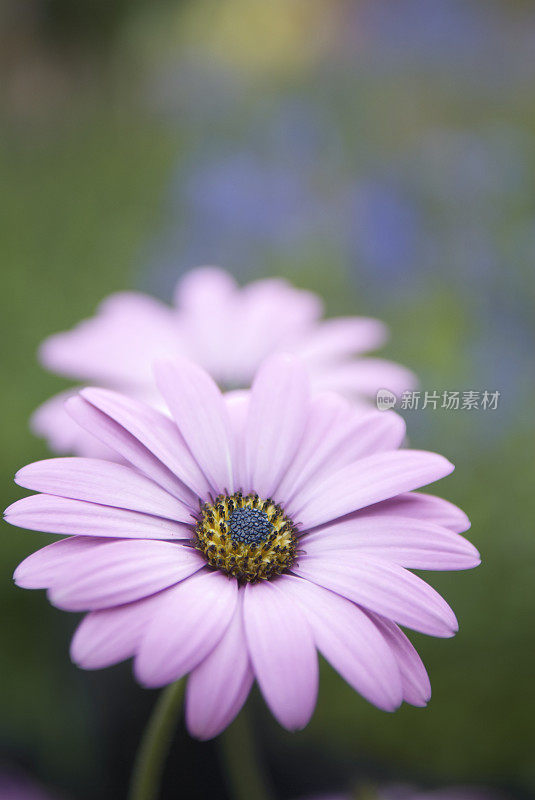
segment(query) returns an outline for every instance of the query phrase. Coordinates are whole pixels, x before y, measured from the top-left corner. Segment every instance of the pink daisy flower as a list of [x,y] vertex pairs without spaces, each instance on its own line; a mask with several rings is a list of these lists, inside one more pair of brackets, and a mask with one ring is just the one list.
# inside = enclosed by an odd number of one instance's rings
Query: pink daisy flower
[[36,784],[25,776],[10,772],[2,771],[0,774],[0,797],[3,800],[60,800],[56,794],[49,794],[47,790]]
[[[489,788],[474,786],[454,786],[446,788],[423,790],[407,785],[384,786],[375,792],[367,786],[362,792],[362,796],[368,797],[370,795],[378,800],[506,800],[505,796]],[[361,795],[357,790],[355,794],[344,794],[314,795],[300,800],[353,800]]]
[[310,393],[306,370],[293,356],[275,355],[266,361],[257,372],[251,391],[223,395],[207,372],[189,361],[161,362],[156,369],[157,384],[173,418],[139,401],[102,388],[87,388],[66,403],[73,418],[120,456],[124,463],[88,458],[55,458],[26,466],[16,474],[17,484],[40,493],[17,501],[5,511],[8,522],[24,528],[68,535],[25,559],[14,573],[18,586],[47,589],[50,602],[64,610],[89,612],[75,633],[70,654],[79,666],[93,670],[133,657],[135,677],[146,687],[161,687],[189,673],[186,697],[186,722],[192,734],[205,740],[221,732],[240,710],[255,678],[273,715],[289,730],[301,729],[310,720],[317,699],[319,651],[354,689],[379,708],[392,711],[404,701],[423,707],[431,695],[425,667],[399,625],[438,637],[451,637],[458,628],[455,616],[442,597],[408,569],[467,569],[479,564],[478,551],[458,533],[470,527],[466,515],[447,501],[413,491],[450,473],[454,467],[442,455],[398,449],[406,433],[402,419],[392,412],[357,413],[349,403],[333,393]]
[[[247,388],[265,356],[277,351],[294,352],[306,363],[314,388],[340,391],[354,399],[373,397],[379,388],[386,388],[398,395],[415,384],[414,376],[402,366],[380,359],[364,357],[363,353],[383,345],[387,334],[386,327],[378,320],[354,317],[322,320],[322,302],[316,294],[295,288],[282,279],[259,280],[240,289],[229,274],[217,268],[198,268],[177,283],[173,308],[148,296],[132,292],[113,295],[104,301],[93,318],[84,321],[70,331],[50,336],[40,348],[40,361],[50,370],[79,381],[94,383],[121,391],[159,407],[160,398],[153,381],[152,364],[156,359],[181,355],[202,365],[222,388]],[[32,420],[33,431],[46,438],[53,452],[95,456],[109,456],[109,451],[96,443],[70,421],[64,410],[64,402],[68,395],[64,393],[52,398],[38,409]]]

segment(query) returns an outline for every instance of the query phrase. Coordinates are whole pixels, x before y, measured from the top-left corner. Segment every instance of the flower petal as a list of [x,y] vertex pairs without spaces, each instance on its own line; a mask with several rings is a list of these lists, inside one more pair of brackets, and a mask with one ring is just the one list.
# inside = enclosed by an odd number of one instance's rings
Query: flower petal
[[[479,553],[471,543],[459,535],[433,523],[412,518],[376,515],[369,517],[354,517],[336,522],[329,526],[318,529],[302,537],[300,546],[310,555],[330,554],[334,551],[344,551],[343,558],[349,557],[359,559],[361,553],[368,553],[372,556],[390,561],[404,567],[429,570],[456,570],[473,568],[480,563]],[[350,556],[345,552],[349,550],[353,551]]]
[[406,424],[402,417],[392,411],[382,412],[373,410],[366,412],[358,412],[353,415],[352,424],[346,432],[345,448],[342,443],[341,451],[337,455],[337,459],[333,462],[333,466],[344,466],[354,461],[380,452],[397,450],[404,441],[406,434]]
[[440,595],[420,578],[401,567],[363,554],[349,561],[345,552],[342,559],[332,556],[319,558],[302,556],[298,565],[292,568],[292,572],[341,595],[400,624],[429,635],[440,637],[451,637],[459,629],[454,613]]
[[318,296],[310,292],[297,289],[280,278],[273,278],[253,282],[235,292],[235,296],[226,300],[227,317],[223,336],[226,349],[221,358],[218,373],[225,384],[232,386],[244,386],[250,384],[261,362],[275,352],[290,350],[313,330],[316,319],[320,316],[322,306]]
[[235,611],[238,591],[237,582],[218,572],[201,571],[169,590],[151,622],[142,641],[136,658],[134,670],[137,678],[143,685],[152,687],[161,686],[176,680],[197,666],[213,649],[224,634]]
[[197,495],[206,493],[208,486],[200,468],[185,442],[183,436],[171,419],[145,403],[105,389],[88,388],[81,392],[82,397],[119,424],[130,433],[188,487]]
[[348,600],[309,581],[285,575],[284,588],[299,602],[311,628],[317,648],[347,682],[370,702],[384,710],[392,711],[402,703],[402,686],[397,661],[384,638],[364,611]]
[[151,365],[155,358],[173,356],[181,351],[179,332],[175,312],[157,300],[141,293],[124,292],[109,296],[100,306],[95,316],[85,320],[69,331],[53,335],[44,341],[40,348],[39,356],[42,364],[54,372],[78,379],[114,384],[137,385],[152,380]]
[[276,500],[284,503],[286,507],[290,508],[291,500],[318,472],[329,461],[333,451],[340,445],[340,440],[344,435],[347,418],[350,412],[348,403],[338,395],[326,391],[311,398],[308,414],[306,420],[304,432],[294,457],[284,475],[277,489]]
[[158,386],[174,418],[179,429],[196,461],[213,488],[217,492],[234,489],[232,469],[232,432],[228,414],[223,397],[213,380],[205,371],[195,364],[185,359],[180,359],[173,362],[161,362],[156,365],[155,373]]
[[205,740],[215,737],[230,724],[241,708],[247,697],[254,678],[249,658],[243,623],[242,604],[243,592],[239,592],[239,599],[231,622],[219,642],[208,656],[192,671],[188,681],[186,696],[186,721],[190,734],[200,739]]
[[48,588],[64,570],[72,560],[98,547],[108,544],[109,539],[86,536],[69,536],[44,547],[31,554],[19,564],[14,573],[14,581],[18,586],[28,589],[37,589]]
[[306,290],[298,289],[282,278],[267,278],[249,283],[239,292],[239,309],[241,314],[242,330],[247,330],[248,336],[241,335],[237,344],[239,348],[240,362],[254,372],[261,361],[274,352],[281,352],[286,348],[298,344],[313,331],[323,309],[323,304],[318,295]]
[[359,317],[340,317],[321,321],[309,335],[297,351],[299,356],[313,362],[328,362],[362,352],[375,349],[383,345],[388,337],[388,331],[385,325],[377,319]]
[[98,459],[74,457],[72,458],[56,458],[35,462],[20,469],[15,476],[15,482],[27,489],[68,498],[88,501],[146,513],[184,522],[191,522],[191,510],[157,484],[130,467],[123,465]]
[[72,559],[64,569],[55,576],[48,594],[50,602],[57,607],[70,611],[94,610],[128,603],[153,594],[180,582],[205,566],[205,562],[195,549],[180,544],[160,541],[130,540],[109,543],[104,547],[94,549],[80,558]]
[[86,615],[78,627],[71,642],[70,652],[71,658],[79,667],[90,670],[103,668],[120,662],[134,655],[145,631],[156,609],[165,596],[165,591],[129,604],[92,612]]
[[370,506],[358,513],[358,516],[387,515],[418,518],[429,521],[461,534],[470,528],[470,520],[464,512],[452,503],[439,497],[420,492],[402,493],[392,498]]
[[306,496],[308,484],[327,478],[336,471],[355,461],[378,452],[397,449],[405,437],[405,422],[394,412],[360,411],[355,412],[352,407],[342,401],[338,396],[325,393],[318,396],[312,401],[308,424],[297,454],[277,492],[285,498],[285,504],[290,514],[299,507],[302,493]]
[[230,274],[221,268],[213,266],[203,266],[190,271],[179,280],[175,288],[174,297],[174,302],[180,311],[194,312],[201,317],[209,316],[209,312],[212,308],[216,308],[236,292],[237,288],[236,282]]
[[226,371],[235,358],[234,332],[238,325],[239,314],[237,312],[236,303],[239,291],[233,278],[230,274],[216,267],[202,267],[193,270],[185,275],[178,283],[175,292],[175,303],[178,308],[177,318],[180,319],[189,347],[189,353],[185,353],[190,359],[204,368],[215,378],[219,380],[224,377]]
[[316,377],[317,388],[328,388],[346,395],[362,395],[374,397],[379,389],[387,389],[400,398],[404,391],[413,389],[417,384],[417,380],[412,372],[399,364],[382,359],[365,357],[356,359],[328,368]]
[[420,487],[443,477],[451,472],[454,468],[448,460],[438,454],[413,450],[404,450],[374,454],[346,466],[322,480],[312,481],[305,491],[300,494],[299,505],[293,512],[293,517],[301,523],[303,530],[316,526],[377,502]]
[[65,407],[65,402],[79,391],[79,389],[65,391],[50,398],[38,407],[31,417],[30,422],[30,428],[34,434],[45,439],[50,450],[59,454],[72,454],[109,460],[120,460],[114,450],[106,445],[76,422],[68,413]]
[[80,396],[69,398],[65,406],[68,413],[76,422],[93,435],[106,444],[129,463],[183,502],[193,507],[195,500],[195,495],[159,458],[118,422]]
[[401,676],[404,701],[418,707],[425,707],[431,696],[431,686],[427,672],[417,652],[407,637],[394,622],[368,611],[368,615],[378,628],[393,652],[397,660]]
[[66,535],[81,535],[126,538],[163,539],[185,539],[191,537],[191,528],[185,524],[142,513],[105,506],[83,501],[49,495],[38,494],[23,498],[9,506],[4,513],[6,521],[13,525],[31,530]]
[[250,654],[255,674],[267,704],[281,725],[290,730],[301,729],[309,722],[315,706],[318,687],[318,663],[312,634],[305,616],[289,595],[284,592],[284,579],[276,582],[249,584],[245,587],[244,608],[245,630]]
[[224,397],[232,429],[234,477],[235,486],[240,487],[246,486],[248,481],[247,476],[245,460],[245,435],[250,399],[250,391],[239,390],[225,393]]
[[[311,330],[323,313],[323,302],[318,295],[308,290],[297,288],[283,278],[268,278],[250,282],[240,292],[243,303],[243,310],[247,317],[247,322],[251,325],[255,335],[250,337],[258,342],[269,340],[271,350],[274,346],[280,351],[286,342],[294,340],[300,335]],[[273,324],[275,315],[277,315],[277,324]]]
[[309,408],[308,397],[308,380],[303,366],[289,355],[275,355],[266,360],[257,372],[253,383],[246,427],[245,454],[249,485],[243,488],[245,492],[253,490],[266,498],[272,496],[294,456],[302,437]]

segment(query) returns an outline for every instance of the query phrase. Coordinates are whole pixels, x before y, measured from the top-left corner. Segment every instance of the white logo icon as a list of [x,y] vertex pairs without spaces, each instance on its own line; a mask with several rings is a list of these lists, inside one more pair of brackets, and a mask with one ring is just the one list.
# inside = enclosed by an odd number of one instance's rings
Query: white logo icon
[[397,400],[396,395],[389,390],[384,388],[377,391],[376,400],[377,409],[380,411],[384,411],[389,410],[395,407]]

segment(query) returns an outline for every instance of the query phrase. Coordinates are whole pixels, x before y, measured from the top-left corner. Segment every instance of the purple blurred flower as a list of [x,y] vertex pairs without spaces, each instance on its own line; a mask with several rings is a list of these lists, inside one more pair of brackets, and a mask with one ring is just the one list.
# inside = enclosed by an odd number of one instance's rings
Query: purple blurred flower
[[[386,388],[398,395],[415,384],[414,376],[401,365],[363,355],[383,344],[387,334],[386,327],[378,320],[356,317],[321,320],[322,304],[319,296],[304,290],[298,290],[282,279],[265,279],[239,289],[230,274],[216,268],[200,268],[187,274],[175,287],[175,307],[169,307],[146,295],[131,293],[113,295],[105,300],[94,317],[81,323],[70,331],[53,335],[41,345],[40,356],[43,364],[51,370],[75,379],[120,389],[138,398],[157,404],[159,399],[153,380],[153,363],[160,358],[183,354],[201,365],[225,388],[248,387],[262,359],[276,351],[291,351],[304,359],[315,388],[339,391],[356,400],[373,397],[379,388]],[[68,394],[63,393],[48,401],[35,412],[32,424],[37,433],[47,437],[55,452],[74,452],[80,455],[101,456],[103,447],[74,425],[63,409]]]
[[61,800],[58,796],[49,792],[25,776],[8,771],[0,771],[0,796],[1,800]]
[[374,798],[378,800],[507,800],[503,794],[487,787],[473,786],[458,786],[429,790],[423,790],[409,785],[401,784],[399,785],[383,786],[374,791],[367,787],[363,789],[361,794],[358,789],[354,793],[322,795],[314,795],[300,800],[361,800],[370,800]]

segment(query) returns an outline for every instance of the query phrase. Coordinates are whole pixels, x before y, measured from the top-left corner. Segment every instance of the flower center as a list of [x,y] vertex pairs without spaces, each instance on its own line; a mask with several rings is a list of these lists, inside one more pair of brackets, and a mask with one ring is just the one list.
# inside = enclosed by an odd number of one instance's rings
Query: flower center
[[242,582],[253,582],[271,578],[289,569],[296,559],[297,532],[293,523],[284,513],[281,507],[271,499],[263,500],[256,494],[244,495],[238,492],[230,496],[220,494],[213,502],[201,504],[195,531],[195,545],[204,555],[209,565],[235,577]]

